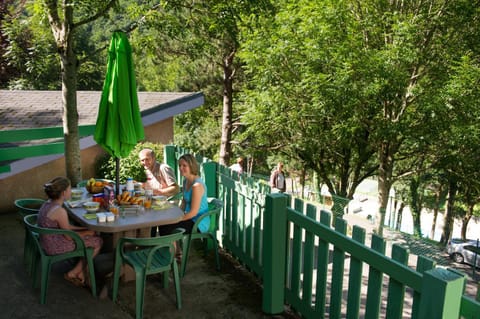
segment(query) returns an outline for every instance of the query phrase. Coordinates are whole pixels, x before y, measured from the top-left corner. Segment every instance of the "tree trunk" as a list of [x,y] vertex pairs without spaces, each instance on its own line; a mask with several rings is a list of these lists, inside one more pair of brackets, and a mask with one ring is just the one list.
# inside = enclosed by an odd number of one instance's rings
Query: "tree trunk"
[[396,217],[398,212],[398,208],[399,202],[397,199],[393,199],[393,210],[392,223],[391,227],[392,229],[396,229],[396,221],[397,221]]
[[222,130],[220,149],[219,164],[226,166],[228,166],[230,161],[231,155],[231,146],[232,124],[232,114],[233,92],[233,77],[234,73],[232,64],[236,52],[232,52],[223,60],[223,70],[224,74],[223,85],[223,107]]
[[403,202],[401,202],[398,212],[396,225],[395,229],[396,231],[400,231],[401,227],[402,220],[404,207],[405,207],[405,203]]
[[433,218],[430,234],[430,239],[432,239],[433,241],[435,234],[436,224],[438,216],[440,202],[441,196],[440,190],[436,193],[435,200],[433,215],[434,213]]
[[446,245],[448,241],[451,237],[451,235],[453,228],[453,213],[455,198],[457,190],[457,185],[456,181],[449,180],[448,189],[448,194],[446,212],[444,219],[444,225],[442,235],[440,240],[440,244],[441,243]]
[[[65,157],[66,174],[73,186],[83,179],[82,178],[81,157],[79,139],[78,116],[76,95],[77,77],[76,57],[71,47],[71,44],[67,44],[67,52],[61,55],[62,73],[62,94],[63,116],[64,129],[65,151]],[[66,41],[71,42],[71,40]]]
[[467,239],[466,235],[469,221],[471,220],[471,218],[473,215],[474,205],[476,204],[470,204],[465,215],[462,219],[461,232],[461,237],[463,240]]
[[77,81],[77,59],[73,47],[73,14],[74,6],[68,0],[61,5],[63,11],[61,16],[59,14],[56,1],[47,1],[46,5],[49,21],[61,61],[62,99],[63,113],[62,117],[64,134],[65,150],[65,163],[66,175],[70,180],[72,185],[76,185],[82,178],[79,137],[77,103],[76,99]]
[[421,230],[421,220],[420,220],[422,205],[421,195],[419,193],[420,183],[418,179],[412,178],[410,181],[410,185],[411,207],[411,211],[413,219],[413,226],[414,236],[422,237]]
[[391,147],[388,142],[382,143],[379,155],[379,165],[378,188],[378,193],[379,211],[377,212],[376,225],[376,234],[383,237],[383,231],[385,220],[386,206],[387,208],[389,194],[392,183],[393,159],[391,153]]
[[304,199],[305,197],[305,189],[306,173],[306,168],[305,165],[302,169],[301,184],[301,198]]

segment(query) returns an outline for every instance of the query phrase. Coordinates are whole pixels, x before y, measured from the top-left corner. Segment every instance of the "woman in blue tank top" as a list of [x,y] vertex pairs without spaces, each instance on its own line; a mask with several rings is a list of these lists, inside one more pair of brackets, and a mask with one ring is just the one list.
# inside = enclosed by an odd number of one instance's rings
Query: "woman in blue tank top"
[[[199,166],[194,156],[190,154],[185,154],[179,158],[179,167],[181,175],[184,177],[183,188],[183,198],[181,207],[185,213],[182,220],[175,224],[159,226],[159,231],[160,235],[164,235],[172,233],[175,228],[184,228],[186,233],[191,233],[191,231],[195,222],[200,216],[208,211],[207,189],[205,184],[199,175]],[[207,217],[200,222],[199,227],[200,233],[208,230],[211,218]]]

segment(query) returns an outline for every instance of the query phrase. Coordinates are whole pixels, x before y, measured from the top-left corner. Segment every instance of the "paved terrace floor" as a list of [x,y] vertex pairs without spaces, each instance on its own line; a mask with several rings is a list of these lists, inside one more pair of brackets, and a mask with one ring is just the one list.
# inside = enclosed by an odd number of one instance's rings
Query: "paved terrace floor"
[[[119,300],[116,304],[111,301],[111,289],[108,289],[108,297],[96,299],[92,297],[89,290],[75,287],[63,279],[62,273],[70,266],[62,264],[55,267],[50,278],[46,305],[39,305],[39,290],[32,288],[23,265],[23,243],[24,232],[20,217],[15,213],[0,216],[0,271],[2,278],[0,285],[0,318],[86,318],[90,319],[101,318],[134,318],[135,304],[135,289],[134,282],[122,283],[119,294]],[[205,257],[200,249],[192,249],[187,272],[181,283],[183,309],[176,310],[173,283],[167,290],[163,289],[159,277],[151,276],[147,280],[144,313],[144,318],[233,318],[274,318],[299,319],[287,310],[283,313],[275,316],[265,315],[261,309],[261,288],[255,278],[247,272],[226,254],[221,254],[221,272],[215,271],[213,255]],[[477,291],[478,273],[473,273],[471,266],[454,264],[444,251],[400,233],[386,230],[384,236],[387,240],[387,256],[391,250],[391,245],[394,241],[409,249],[411,253],[409,263],[413,269],[416,262],[416,254],[422,254],[435,260],[438,265],[455,268],[467,274],[466,294],[474,298]],[[367,221],[353,214],[349,214],[344,217],[350,225],[357,225],[365,229],[367,234],[367,245],[374,227]]]
[[[89,290],[75,287],[63,279],[63,272],[70,266],[60,263],[54,267],[49,283],[46,305],[39,305],[40,289],[33,289],[23,266],[23,253],[24,231],[20,217],[15,213],[0,216],[0,271],[2,275],[0,285],[0,318],[46,318],[50,319],[65,318],[83,318],[94,319],[99,318],[126,319],[135,317],[135,282],[121,283],[118,303],[112,303],[110,288],[106,298],[93,298]],[[221,272],[216,272],[213,255],[205,257],[200,249],[192,249],[186,274],[181,283],[181,289],[183,306],[181,310],[176,309],[173,283],[171,282],[167,290],[163,289],[160,278],[155,275],[148,277],[145,297],[144,318],[166,318],[170,319],[181,318],[263,318],[297,318],[287,312],[274,316],[265,315],[262,311],[261,302],[261,289],[257,281],[227,255],[221,254]]]

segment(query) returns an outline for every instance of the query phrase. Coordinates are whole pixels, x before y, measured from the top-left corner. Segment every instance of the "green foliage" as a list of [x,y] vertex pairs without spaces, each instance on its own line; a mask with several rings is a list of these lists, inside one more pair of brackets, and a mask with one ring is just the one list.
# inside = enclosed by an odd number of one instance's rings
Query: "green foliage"
[[[59,73],[60,75],[60,64],[59,57],[55,54],[51,54],[56,51],[56,47],[51,35],[48,23],[49,22],[38,17],[31,18],[30,23],[26,16],[17,14],[15,17],[12,11],[12,16],[8,19],[2,22],[0,31],[6,43],[2,44],[5,49],[2,61],[2,65],[8,66],[9,73],[1,79],[0,88],[17,89],[39,89],[48,90],[60,88]],[[23,9],[27,16],[34,10],[32,5],[28,5]]]
[[[146,178],[144,169],[139,160],[138,153],[144,148],[150,148],[154,150],[156,155],[157,160],[161,162],[163,158],[163,145],[149,142],[138,143],[130,153],[128,157],[120,159],[119,172],[119,179],[121,184],[126,183],[126,178],[131,177],[137,181],[144,182]],[[108,179],[115,180],[116,178],[116,163],[115,158],[107,154],[96,161],[96,176]]]

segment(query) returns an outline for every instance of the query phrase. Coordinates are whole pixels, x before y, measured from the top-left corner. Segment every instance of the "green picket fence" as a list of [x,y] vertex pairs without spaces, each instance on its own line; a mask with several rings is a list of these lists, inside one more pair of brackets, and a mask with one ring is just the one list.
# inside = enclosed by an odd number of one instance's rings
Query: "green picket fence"
[[[344,208],[348,201],[333,197],[333,204],[328,211],[283,194],[270,194],[269,186],[245,175],[238,176],[225,167],[219,165],[216,169],[217,194],[224,204],[219,240],[222,247],[263,281],[263,312],[270,314],[282,313],[286,304],[306,318],[480,318],[480,302],[462,295],[465,281],[464,275],[453,270],[438,268],[432,260],[420,256],[414,270],[406,264],[410,253],[399,245],[392,245],[391,257],[386,256],[386,240],[373,234],[368,248],[365,244],[365,230],[353,225],[352,237],[347,236],[347,224],[341,217]],[[333,229],[332,216],[336,218]],[[203,178],[212,179],[211,175]]]

